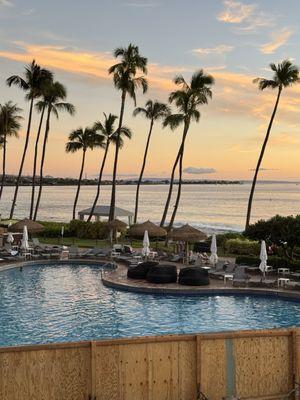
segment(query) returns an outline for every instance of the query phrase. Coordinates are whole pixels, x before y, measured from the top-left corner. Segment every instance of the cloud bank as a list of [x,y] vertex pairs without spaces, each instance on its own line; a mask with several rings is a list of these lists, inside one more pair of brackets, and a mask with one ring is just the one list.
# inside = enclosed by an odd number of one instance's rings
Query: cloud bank
[[206,174],[210,174],[218,172],[213,168],[194,167],[188,167],[183,170],[184,173],[197,175]]

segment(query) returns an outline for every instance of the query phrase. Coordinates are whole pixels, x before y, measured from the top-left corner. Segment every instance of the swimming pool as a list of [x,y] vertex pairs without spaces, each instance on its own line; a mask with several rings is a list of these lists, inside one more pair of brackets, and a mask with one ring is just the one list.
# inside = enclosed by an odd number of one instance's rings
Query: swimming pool
[[75,263],[73,264],[37,265],[24,267],[22,271],[16,268],[0,272],[0,346],[88,340],[132,336],[221,331],[248,329],[261,329],[296,326],[300,326],[300,302],[288,301],[273,297],[241,296],[179,296],[139,294],[117,291],[103,286],[101,282],[101,266]]

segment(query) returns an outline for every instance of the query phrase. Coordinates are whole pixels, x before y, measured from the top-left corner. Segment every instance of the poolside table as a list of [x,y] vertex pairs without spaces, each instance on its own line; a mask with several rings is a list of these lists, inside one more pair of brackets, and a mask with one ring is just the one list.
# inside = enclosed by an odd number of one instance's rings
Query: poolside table
[[282,274],[283,275],[288,274],[290,273],[290,269],[288,268],[278,268],[278,274]]
[[286,285],[290,280],[289,278],[278,278],[277,283],[278,281],[278,287],[285,287]]

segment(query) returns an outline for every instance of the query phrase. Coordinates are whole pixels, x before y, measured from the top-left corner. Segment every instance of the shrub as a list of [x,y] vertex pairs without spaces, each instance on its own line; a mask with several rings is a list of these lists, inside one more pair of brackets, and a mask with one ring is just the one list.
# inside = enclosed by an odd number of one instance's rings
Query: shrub
[[64,226],[64,236],[67,237],[67,236],[71,236],[70,230],[70,226],[68,223],[54,222],[40,221],[40,222],[44,227],[44,231],[38,234],[39,236],[54,237],[60,237],[61,235],[62,226]]
[[[238,239],[243,240],[247,239],[240,233],[230,232],[229,233],[219,234],[216,236],[217,240],[217,246],[221,248],[223,248],[224,251],[225,249],[225,245],[227,240],[232,239]],[[209,240],[209,244],[211,241],[212,240]]]
[[226,241],[225,246],[226,251],[231,254],[244,255],[259,255],[260,250],[260,246],[259,242],[245,239],[241,240],[242,239],[230,239]]
[[106,222],[100,222],[102,221],[94,222],[90,222],[78,220],[72,220],[70,223],[70,231],[73,237],[74,236],[75,236],[79,238],[94,239],[99,239],[99,240],[108,238],[109,230]]

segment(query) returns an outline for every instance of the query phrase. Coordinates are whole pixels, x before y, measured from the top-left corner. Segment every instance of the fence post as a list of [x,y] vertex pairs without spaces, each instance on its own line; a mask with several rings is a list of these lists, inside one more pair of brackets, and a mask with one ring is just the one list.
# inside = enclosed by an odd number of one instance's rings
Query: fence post
[[92,341],[90,343],[90,349],[91,375],[91,395],[92,399],[96,398],[96,342]]
[[201,338],[198,334],[196,337],[196,377],[197,383],[196,381],[197,386],[198,396],[201,392]]
[[293,373],[293,381],[295,393],[295,397],[294,395],[295,400],[299,400],[299,393],[300,387],[298,386],[299,382],[299,374],[298,361],[299,363],[298,354],[297,334],[298,330],[297,329],[293,329],[291,333],[292,333],[292,353]]

